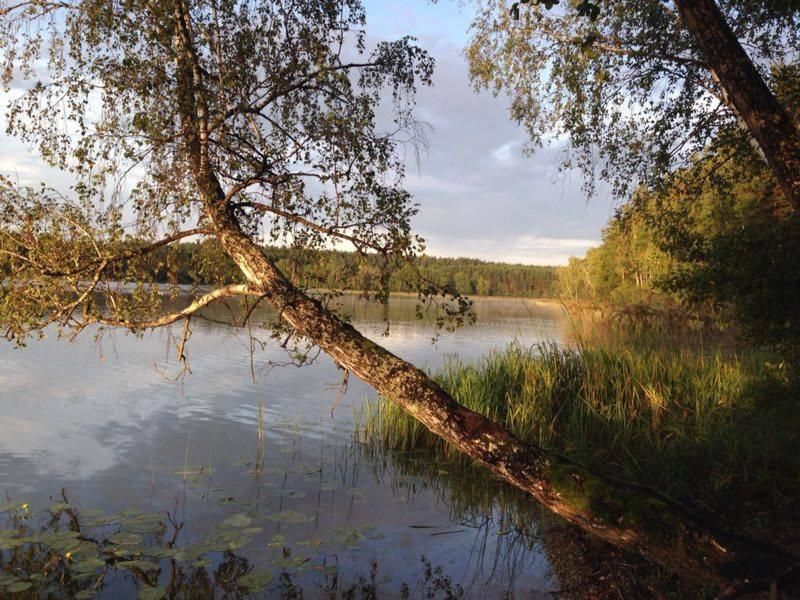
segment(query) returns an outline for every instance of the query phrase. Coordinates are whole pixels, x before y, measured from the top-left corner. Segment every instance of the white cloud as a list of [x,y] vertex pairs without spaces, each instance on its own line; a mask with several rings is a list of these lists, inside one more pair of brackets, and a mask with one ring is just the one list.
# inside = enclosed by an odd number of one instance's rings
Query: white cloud
[[[435,4],[414,0],[407,9],[386,11],[379,2],[371,3],[370,9],[378,13],[377,28],[370,35],[395,37],[400,31],[420,37],[419,44],[430,49],[437,61],[433,87],[419,90],[417,115],[435,126],[429,135],[430,147],[417,170],[413,156],[409,156],[406,184],[421,207],[413,225],[427,240],[430,255],[463,256],[528,263],[563,264],[570,254],[580,255],[599,238],[601,229],[613,212],[614,204],[606,194],[587,202],[581,190],[581,177],[573,172],[561,173],[558,168],[565,139],[555,138],[532,157],[523,156],[524,131],[509,119],[507,98],[486,93],[476,94],[471,86],[462,49],[466,34],[460,40],[457,34],[466,19],[446,3]],[[19,142],[0,135],[0,173],[17,176],[25,183],[45,182],[65,190],[73,183],[70,176],[44,166],[36,155]],[[436,36],[430,31],[447,24],[448,36]],[[0,94],[0,114],[8,103],[9,96]]]
[[494,150],[491,154],[494,159],[499,162],[508,162],[512,159],[512,155],[511,151],[514,144],[510,142],[502,145]]

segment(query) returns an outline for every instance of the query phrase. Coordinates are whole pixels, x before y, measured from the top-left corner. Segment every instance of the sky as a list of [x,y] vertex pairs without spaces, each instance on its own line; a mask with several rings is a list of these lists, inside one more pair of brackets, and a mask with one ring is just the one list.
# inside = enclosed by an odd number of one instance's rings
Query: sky
[[[588,248],[599,243],[601,229],[613,213],[615,202],[602,188],[597,196],[587,200],[581,189],[581,174],[558,171],[560,149],[548,146],[531,156],[522,156],[525,132],[509,119],[507,98],[486,92],[476,93],[470,84],[463,49],[468,39],[471,7],[453,0],[406,0],[402,2],[383,0],[366,0],[369,39],[394,39],[410,34],[437,59],[433,86],[421,88],[417,100],[417,117],[429,125],[429,150],[422,155],[419,163],[410,156],[405,184],[421,207],[414,222],[415,230],[427,240],[427,254],[435,256],[464,257],[527,264],[565,264],[570,256],[583,256]],[[31,182],[44,181],[56,188],[68,188],[70,178],[43,166],[37,156],[20,142],[8,138],[0,129],[0,172]],[[0,99],[0,119],[4,108]]]
[[455,0],[390,2],[386,0],[367,0],[368,29],[371,36],[389,39],[412,34],[437,60],[433,88],[423,88],[418,95],[417,116],[434,128],[429,133],[430,150],[422,158],[419,168],[414,163],[409,165],[406,185],[420,204],[420,213],[415,222],[416,230],[427,239],[428,254],[440,256],[461,256],[530,264],[565,264],[570,255],[583,256],[588,248],[599,243],[601,229],[612,215],[615,203],[605,190],[588,200],[581,190],[582,178],[578,172],[559,172],[560,148],[547,146],[531,157],[522,154],[526,133],[509,118],[507,99],[487,92],[476,93],[469,82],[467,64],[462,52],[469,36],[471,7]]

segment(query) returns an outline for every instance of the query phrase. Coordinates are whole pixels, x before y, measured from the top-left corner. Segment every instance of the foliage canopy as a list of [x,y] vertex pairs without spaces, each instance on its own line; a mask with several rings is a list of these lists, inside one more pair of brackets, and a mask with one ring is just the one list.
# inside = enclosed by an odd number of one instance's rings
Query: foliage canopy
[[[545,143],[568,139],[563,166],[579,168],[586,177],[588,191],[593,191],[598,178],[609,182],[616,197],[625,198],[638,184],[652,184],[677,167],[684,166],[712,140],[721,141],[747,154],[749,139],[737,125],[737,117],[725,93],[671,1],[650,0],[604,3],[592,20],[573,7],[529,5],[514,18],[505,2],[478,1],[478,13],[472,25],[473,36],[467,50],[474,86],[511,95],[511,116],[527,130],[530,152]],[[792,68],[800,47],[797,31],[800,23],[796,2],[755,2],[737,0],[719,2],[726,20],[762,75],[770,83]]]
[[[2,318],[7,337],[19,338],[52,322],[77,329],[92,321],[135,328],[159,317],[159,293],[145,264],[147,256],[187,237],[213,235],[199,181],[211,172],[222,188],[223,202],[243,232],[258,243],[279,242],[313,250],[341,243],[382,257],[376,295],[385,300],[390,262],[415,256],[423,242],[411,232],[410,219],[418,209],[402,185],[405,151],[425,141],[412,113],[416,85],[429,83],[435,61],[409,37],[367,48],[364,8],[359,0],[296,2],[225,0],[86,0],[64,1],[34,0],[20,3],[4,3],[0,9],[0,52],[5,89],[15,97],[8,111],[8,132],[37,147],[47,163],[74,173],[77,184],[69,197],[47,189],[21,188],[8,178],[0,185],[0,231],[5,273],[19,284],[2,286]],[[118,280],[133,282],[133,293],[117,285]],[[149,241],[131,249],[132,239]],[[243,292],[227,288],[223,295]]]

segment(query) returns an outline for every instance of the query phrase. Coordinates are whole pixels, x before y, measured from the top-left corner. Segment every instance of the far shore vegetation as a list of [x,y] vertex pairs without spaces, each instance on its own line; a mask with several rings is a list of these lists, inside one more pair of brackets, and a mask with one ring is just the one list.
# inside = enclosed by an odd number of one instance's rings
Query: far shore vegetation
[[[513,264],[469,258],[447,258],[424,256],[412,262],[400,262],[392,267],[388,280],[389,290],[396,293],[417,293],[421,280],[449,288],[462,295],[543,298],[556,299],[559,295],[559,267],[538,265]],[[383,257],[375,253],[361,254],[349,251],[309,249],[287,246],[272,246],[265,248],[265,252],[290,278],[294,284],[307,289],[353,290],[372,290],[381,286],[384,273]],[[227,256],[220,260],[219,244],[212,240],[176,244],[167,250],[149,256],[145,267],[159,283],[208,284],[240,281],[242,277],[238,267]],[[128,242],[132,248],[138,245],[135,239]]]

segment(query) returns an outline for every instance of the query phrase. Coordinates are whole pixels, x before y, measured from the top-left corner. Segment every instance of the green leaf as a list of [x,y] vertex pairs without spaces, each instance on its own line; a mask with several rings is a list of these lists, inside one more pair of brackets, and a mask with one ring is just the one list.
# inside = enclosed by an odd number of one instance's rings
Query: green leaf
[[167,589],[160,587],[147,587],[140,590],[137,596],[137,600],[161,600],[167,593]]
[[273,576],[270,572],[262,571],[253,571],[237,579],[237,584],[246,591],[250,593],[256,593],[260,591],[273,580]]
[[288,510],[277,513],[268,516],[267,519],[274,521],[292,524],[304,524],[313,521],[313,518],[301,512]]

